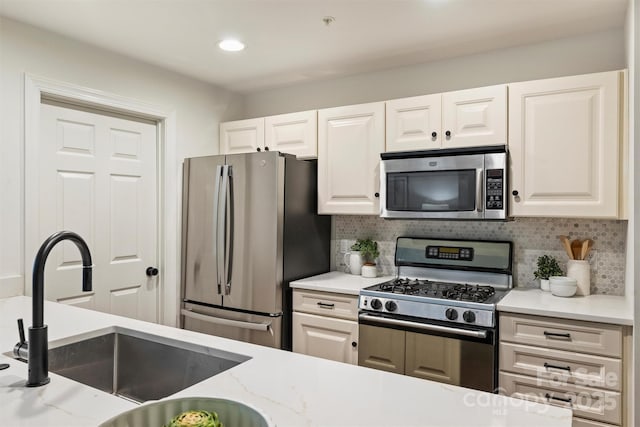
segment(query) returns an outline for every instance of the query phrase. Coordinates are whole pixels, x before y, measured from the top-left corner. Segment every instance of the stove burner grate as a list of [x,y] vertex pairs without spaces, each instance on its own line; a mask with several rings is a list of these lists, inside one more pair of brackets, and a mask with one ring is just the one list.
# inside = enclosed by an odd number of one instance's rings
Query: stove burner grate
[[378,291],[397,294],[414,295],[419,296],[481,303],[486,301],[495,294],[495,289],[490,286],[448,283],[450,282],[438,282],[422,279],[397,278],[393,280],[379,285]]

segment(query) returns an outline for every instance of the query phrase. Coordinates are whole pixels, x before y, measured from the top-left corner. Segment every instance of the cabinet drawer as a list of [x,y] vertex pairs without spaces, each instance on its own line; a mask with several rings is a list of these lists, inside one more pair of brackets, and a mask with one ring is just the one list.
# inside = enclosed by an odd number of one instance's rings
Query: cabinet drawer
[[293,290],[293,311],[303,312],[347,319],[352,320],[357,320],[358,316],[358,296],[346,295],[326,292],[304,291]]
[[569,320],[545,317],[521,315],[500,315],[500,340],[549,348],[588,353],[621,358],[622,350],[622,327],[614,325]]
[[532,377],[500,372],[499,380],[501,393],[509,396],[572,409],[574,416],[581,417],[614,424],[620,424],[622,416],[621,405],[621,397],[620,393],[566,384],[559,386],[550,381],[539,379]]
[[549,380],[558,384],[570,383],[582,386],[605,388],[617,391],[621,391],[622,375],[622,363],[620,359],[616,359],[565,351],[548,349],[504,342],[500,342],[500,370],[533,376],[537,378]]
[[572,421],[572,427],[615,427],[615,425],[603,423],[591,420],[579,418],[574,417]]

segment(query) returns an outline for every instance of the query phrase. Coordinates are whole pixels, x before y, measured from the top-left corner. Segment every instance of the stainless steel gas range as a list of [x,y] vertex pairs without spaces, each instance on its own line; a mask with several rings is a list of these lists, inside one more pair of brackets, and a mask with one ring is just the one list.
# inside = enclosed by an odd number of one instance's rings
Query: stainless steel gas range
[[360,291],[359,306],[359,365],[365,366],[486,391],[495,391],[497,386],[498,346],[496,304],[512,288],[512,243],[505,241],[453,240],[427,238],[399,237],[396,244],[395,263],[399,276],[394,280],[368,287]]

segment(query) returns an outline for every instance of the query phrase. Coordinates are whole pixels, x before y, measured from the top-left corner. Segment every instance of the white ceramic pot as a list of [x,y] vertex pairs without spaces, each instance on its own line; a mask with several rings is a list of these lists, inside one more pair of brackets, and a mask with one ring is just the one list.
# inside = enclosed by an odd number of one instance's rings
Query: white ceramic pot
[[377,277],[377,269],[375,265],[363,265],[361,271],[362,276],[368,278],[373,278]]
[[542,291],[550,291],[550,286],[549,279],[540,279],[540,287]]
[[348,269],[350,273],[356,275],[360,275],[363,263],[360,251],[351,251],[344,254],[344,262]]
[[563,297],[569,297],[574,296],[576,292],[578,287],[577,281],[573,278],[568,277],[564,276],[552,276],[549,280],[551,293],[556,296]]

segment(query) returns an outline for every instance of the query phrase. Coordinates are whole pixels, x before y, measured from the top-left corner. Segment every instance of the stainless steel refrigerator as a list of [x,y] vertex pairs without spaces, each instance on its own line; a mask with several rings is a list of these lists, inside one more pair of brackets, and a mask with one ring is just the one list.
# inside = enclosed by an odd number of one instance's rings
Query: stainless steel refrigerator
[[313,161],[303,161],[278,152],[258,152],[254,153],[211,156],[185,159],[183,169],[181,326],[187,329],[278,348],[291,349],[291,291],[288,286],[290,281],[329,271],[330,217],[317,215],[317,164]]

